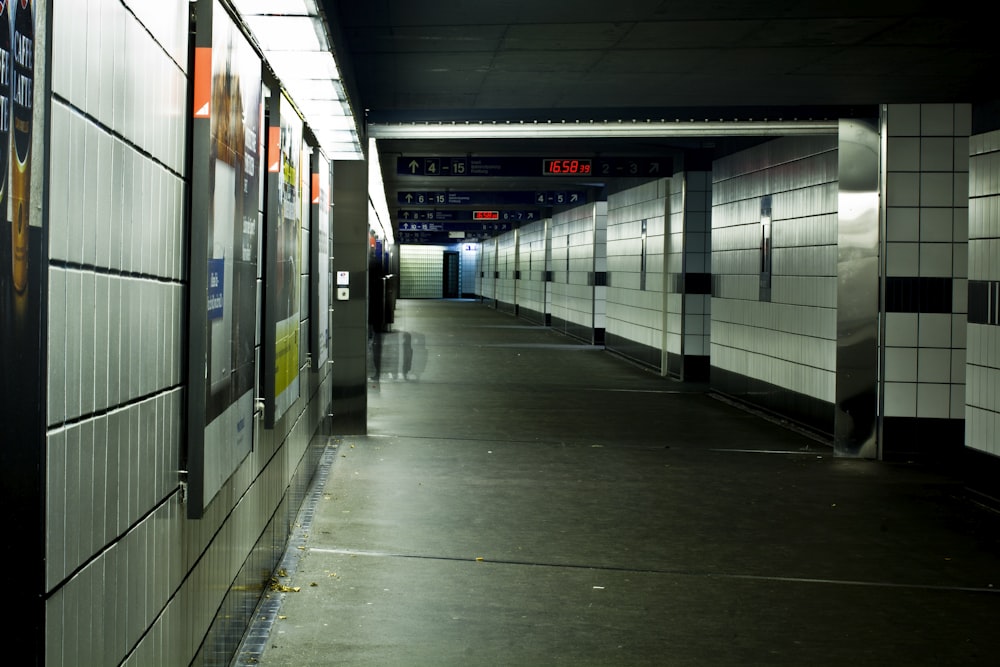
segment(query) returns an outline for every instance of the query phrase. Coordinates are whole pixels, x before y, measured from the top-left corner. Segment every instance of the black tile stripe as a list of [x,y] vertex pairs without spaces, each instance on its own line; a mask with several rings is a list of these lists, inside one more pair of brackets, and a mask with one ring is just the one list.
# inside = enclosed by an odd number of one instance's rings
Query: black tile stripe
[[949,278],[905,277],[887,277],[885,280],[886,312],[931,313],[952,313],[953,280]]
[[691,272],[683,274],[675,273],[668,274],[668,292],[673,293],[697,295],[708,295],[712,293],[712,274],[708,273],[702,273]]
[[968,285],[968,323],[1000,326],[1000,281],[989,281],[969,280]]

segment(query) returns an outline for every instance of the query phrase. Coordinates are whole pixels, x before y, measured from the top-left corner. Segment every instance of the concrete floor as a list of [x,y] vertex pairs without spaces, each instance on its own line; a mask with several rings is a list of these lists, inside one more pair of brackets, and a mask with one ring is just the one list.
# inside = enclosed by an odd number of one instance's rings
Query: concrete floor
[[899,665],[1000,665],[1000,515],[970,498],[956,481],[915,466],[837,459],[823,443],[733,407],[699,387],[669,381],[604,352],[469,301],[400,301],[393,333],[385,337],[380,381],[369,388],[369,436],[336,438],[337,453],[317,494],[310,524],[287,557],[291,567],[280,583],[300,590],[281,594],[260,655],[240,654],[237,664],[378,666]]

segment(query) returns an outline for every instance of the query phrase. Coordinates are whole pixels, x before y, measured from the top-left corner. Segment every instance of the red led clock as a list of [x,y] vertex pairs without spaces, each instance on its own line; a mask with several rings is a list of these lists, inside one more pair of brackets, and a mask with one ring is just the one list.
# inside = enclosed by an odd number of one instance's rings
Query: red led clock
[[582,175],[592,175],[592,163],[591,159],[566,158],[543,158],[542,163],[542,175],[569,175],[573,176]]

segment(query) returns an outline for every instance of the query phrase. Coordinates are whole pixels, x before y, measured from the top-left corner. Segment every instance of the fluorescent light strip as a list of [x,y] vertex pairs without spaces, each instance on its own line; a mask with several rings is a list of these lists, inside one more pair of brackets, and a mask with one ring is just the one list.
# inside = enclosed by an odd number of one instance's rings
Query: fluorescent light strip
[[234,5],[290,98],[299,110],[329,159],[363,159],[357,127],[341,81],[339,69],[331,49],[325,22],[315,0],[232,0]]
[[380,163],[377,144],[374,139],[370,139],[368,143],[369,177],[369,200],[382,228],[386,244],[394,244],[394,239],[391,220],[389,213]]
[[314,0],[233,0],[233,3],[241,15],[245,16],[258,15],[286,15],[313,16],[318,15],[318,9]]
[[397,124],[369,124],[369,135],[376,139],[411,139],[434,138],[465,139],[510,138],[590,138],[599,137],[630,138],[738,136],[772,136],[837,134],[838,121],[683,121],[623,122],[452,122]]

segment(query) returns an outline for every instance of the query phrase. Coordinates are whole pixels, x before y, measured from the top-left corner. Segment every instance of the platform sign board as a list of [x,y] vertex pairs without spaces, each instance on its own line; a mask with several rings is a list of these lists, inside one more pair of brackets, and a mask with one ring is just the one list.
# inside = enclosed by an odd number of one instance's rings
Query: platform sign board
[[396,172],[398,176],[441,177],[534,177],[541,176],[557,178],[564,177],[664,177],[672,175],[673,158],[657,156],[628,156],[624,157],[562,154],[538,156],[397,156]]
[[495,233],[483,231],[399,231],[400,244],[409,245],[445,245],[457,243],[476,242],[491,238]]
[[397,204],[407,206],[534,206],[572,206],[588,202],[588,190],[515,191],[397,191]]
[[402,209],[397,211],[396,216],[397,220],[402,221],[502,221],[533,222],[545,217],[541,209],[495,210],[476,210],[472,209],[464,210],[414,209]]
[[252,449],[254,437],[254,396],[256,373],[257,290],[261,176],[260,143],[262,96],[262,66],[260,58],[218,0],[200,0],[197,4],[192,134],[191,292],[189,318],[189,377],[193,379],[188,394],[188,516],[199,519],[214,496]]
[[454,231],[477,232],[487,232],[495,234],[511,231],[514,227],[512,223],[506,222],[469,222],[460,223],[428,222],[399,222],[399,231]]

